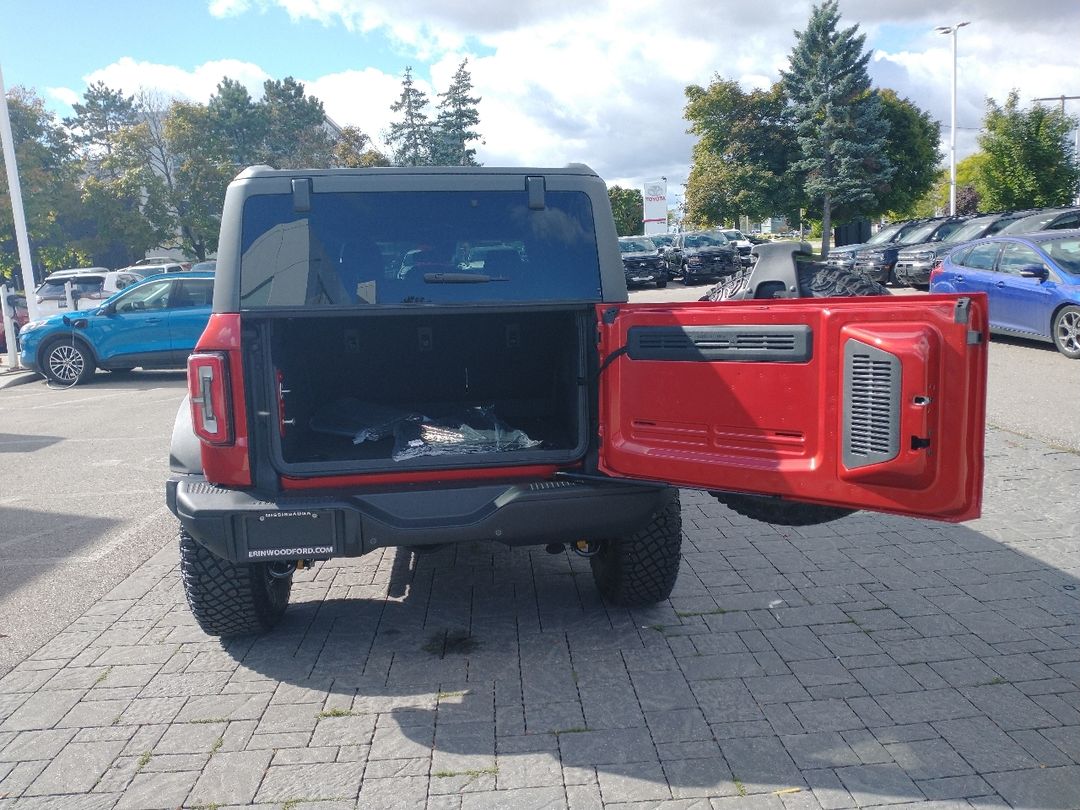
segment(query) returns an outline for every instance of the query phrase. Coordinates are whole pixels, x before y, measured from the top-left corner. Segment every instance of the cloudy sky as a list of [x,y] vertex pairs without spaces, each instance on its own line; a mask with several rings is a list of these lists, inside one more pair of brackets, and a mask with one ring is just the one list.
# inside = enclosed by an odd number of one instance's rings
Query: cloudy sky
[[[686,84],[706,84],[715,76],[737,79],[745,89],[770,86],[786,63],[797,31],[804,28],[812,3],[799,0],[714,1],[580,0],[144,0],[48,0],[9,2],[0,35],[0,63],[6,84],[34,87],[59,116],[67,115],[88,84],[99,80],[130,93],[145,88],[204,102],[224,75],[241,81],[257,96],[264,79],[294,76],[325,103],[328,114],[341,125],[353,124],[379,141],[392,116],[389,107],[399,96],[402,71],[409,65],[430,97],[445,89],[459,62],[468,57],[481,114],[479,160],[488,165],[558,165],[587,162],[610,183],[639,186],[644,178],[667,176],[675,194],[687,176],[692,142],[682,115]],[[858,24],[874,54],[870,70],[877,86],[892,88],[941,120],[947,146],[951,72],[951,38],[934,32],[934,27],[969,20],[958,39],[958,157],[973,152],[987,97],[1001,101],[1016,87],[1025,103],[1038,96],[1080,95],[1080,0],[1028,0],[1021,5],[1008,0],[840,0],[843,25]],[[1070,114],[1080,115],[1080,102],[1070,102]]]

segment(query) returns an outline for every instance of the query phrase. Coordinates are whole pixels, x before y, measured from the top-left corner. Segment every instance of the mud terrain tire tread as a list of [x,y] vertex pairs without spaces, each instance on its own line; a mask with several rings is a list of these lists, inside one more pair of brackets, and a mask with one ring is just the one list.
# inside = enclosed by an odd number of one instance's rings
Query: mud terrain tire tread
[[884,286],[861,275],[842,268],[832,267],[819,262],[799,262],[797,268],[797,277],[801,296],[819,298],[828,297],[884,296],[891,295]]
[[806,526],[829,522],[852,514],[855,510],[804,503],[765,496],[713,492],[714,497],[733,511],[745,517],[775,525],[792,526]]
[[[845,269],[832,267],[819,262],[799,262],[797,269],[797,280],[801,297],[841,297],[890,295],[889,291],[883,286],[863,276]],[[753,268],[748,268],[739,271],[723,280],[712,288],[699,300],[718,301],[730,300],[743,295],[749,289]]]
[[179,534],[181,576],[188,604],[200,627],[211,636],[228,637],[266,632],[279,622],[286,609],[291,589],[291,579],[279,579],[270,577],[265,563],[235,564],[215,556],[181,527]]
[[593,578],[599,592],[607,600],[617,605],[632,607],[651,605],[668,598],[676,582],[681,558],[681,506],[678,491],[672,490],[669,498],[660,510],[654,514],[647,524],[632,534],[604,543],[601,549],[590,561]]

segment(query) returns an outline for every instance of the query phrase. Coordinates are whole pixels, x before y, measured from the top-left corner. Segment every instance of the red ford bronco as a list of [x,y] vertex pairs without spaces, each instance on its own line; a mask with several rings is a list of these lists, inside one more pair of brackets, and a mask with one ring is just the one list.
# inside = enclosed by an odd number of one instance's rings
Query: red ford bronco
[[390,546],[421,547],[482,540],[573,549],[588,556],[596,584],[605,598],[625,606],[654,603],[670,595],[681,561],[680,487],[708,490],[737,511],[778,524],[815,523],[862,508],[959,522],[980,514],[988,314],[983,296],[890,297],[877,286],[810,260],[807,245],[784,243],[758,246],[754,266],[725,281],[705,302],[630,304],[605,182],[584,165],[560,169],[439,168],[288,171],[251,167],[230,184],[224,205],[212,317],[188,365],[190,396],[176,416],[167,503],[180,522],[181,569],[189,605],[204,631],[224,636],[269,630],[284,614],[296,566]]

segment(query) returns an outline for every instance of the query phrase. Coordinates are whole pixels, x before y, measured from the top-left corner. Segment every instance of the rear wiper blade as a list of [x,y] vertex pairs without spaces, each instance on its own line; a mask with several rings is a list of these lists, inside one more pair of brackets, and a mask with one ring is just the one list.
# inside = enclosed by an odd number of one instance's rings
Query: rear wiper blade
[[442,283],[446,284],[469,283],[485,283],[493,281],[508,281],[508,277],[492,276],[483,274],[465,273],[446,272],[444,273],[425,273],[423,277],[426,283]]

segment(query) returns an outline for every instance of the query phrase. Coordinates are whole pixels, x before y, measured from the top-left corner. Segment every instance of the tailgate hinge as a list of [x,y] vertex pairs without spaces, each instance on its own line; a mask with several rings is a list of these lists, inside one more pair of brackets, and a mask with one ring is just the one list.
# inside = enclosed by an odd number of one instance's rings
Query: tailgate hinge
[[618,314],[618,307],[611,307],[603,311],[601,318],[604,325],[610,325],[614,323]]
[[961,297],[955,302],[954,317],[954,322],[958,324],[967,324],[969,321],[971,299],[967,297]]

